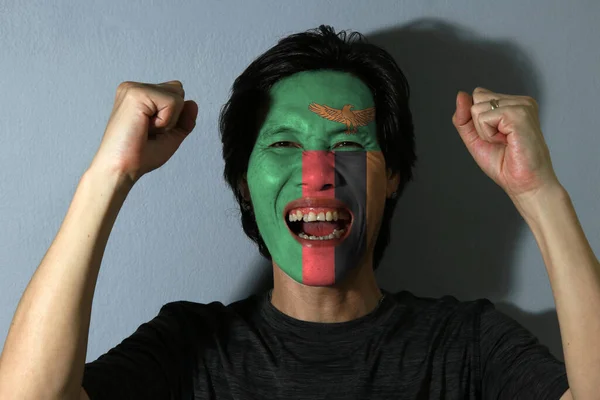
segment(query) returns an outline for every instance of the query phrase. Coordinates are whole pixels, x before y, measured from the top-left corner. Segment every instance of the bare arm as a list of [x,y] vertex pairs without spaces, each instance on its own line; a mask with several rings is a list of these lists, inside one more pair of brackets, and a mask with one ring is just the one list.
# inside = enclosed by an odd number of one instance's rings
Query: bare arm
[[[568,378],[573,398],[580,399],[598,399],[598,382],[600,375],[600,264],[584,234],[568,193],[560,186],[542,192],[519,205],[519,210],[526,220],[536,239],[545,263],[554,296],[559,323]],[[571,395],[568,391],[563,399],[569,399]]]
[[77,398],[80,390],[85,361],[93,295],[104,251],[115,220],[130,188],[124,179],[115,174],[101,171],[87,171],[81,179],[65,218],[57,235],[29,283],[17,307],[0,359],[0,398],[7,399]]
[[194,127],[198,109],[194,101],[184,101],[184,91],[180,81],[171,81],[159,84],[150,84],[134,82],[123,82],[118,86],[114,106],[101,144],[87,172],[82,176],[69,209],[57,235],[29,283],[17,307],[0,359],[0,400],[23,400],[86,399],[87,395],[81,387],[85,363],[92,302],[101,262],[109,236],[118,214],[131,188],[141,176],[161,166],[171,157]]

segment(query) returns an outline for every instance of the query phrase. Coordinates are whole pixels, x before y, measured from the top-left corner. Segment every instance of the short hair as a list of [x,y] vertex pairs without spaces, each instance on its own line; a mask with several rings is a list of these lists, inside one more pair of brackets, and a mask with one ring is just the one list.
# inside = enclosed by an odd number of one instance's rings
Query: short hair
[[300,72],[314,70],[332,70],[350,73],[363,81],[372,92],[376,109],[376,129],[378,142],[384,156],[387,168],[401,175],[396,197],[386,199],[381,225],[373,254],[373,269],[378,267],[390,239],[391,220],[398,200],[406,185],[412,178],[412,169],[416,163],[413,122],[409,104],[410,89],[404,74],[388,52],[369,42],[361,33],[341,31],[337,33],[331,26],[322,25],[317,28],[285,37],[253,61],[233,83],[229,98],[220,111],[219,124],[224,162],[224,179],[231,188],[240,208],[242,227],[247,236],[257,244],[260,252],[266,258],[271,260],[271,256],[260,234],[250,202],[246,197],[243,186],[251,154],[261,127],[269,110],[270,90],[274,84],[284,78]]

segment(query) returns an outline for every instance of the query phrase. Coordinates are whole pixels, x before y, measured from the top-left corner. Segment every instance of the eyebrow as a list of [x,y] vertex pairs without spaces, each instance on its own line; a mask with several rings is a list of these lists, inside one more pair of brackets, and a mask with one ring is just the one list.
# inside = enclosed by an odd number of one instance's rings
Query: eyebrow
[[[266,130],[264,134],[266,137],[270,137],[278,133],[294,133],[298,134],[298,133],[302,134],[303,132],[291,126],[287,125],[277,125],[271,127]],[[346,132],[346,126],[341,126],[337,128],[327,131],[327,134],[331,136],[341,134]],[[361,127],[358,127],[358,133],[362,133],[361,131]]]
[[264,136],[268,137],[272,136],[278,133],[298,133],[300,132],[296,129],[290,126],[280,125],[274,125],[270,127],[264,132]]

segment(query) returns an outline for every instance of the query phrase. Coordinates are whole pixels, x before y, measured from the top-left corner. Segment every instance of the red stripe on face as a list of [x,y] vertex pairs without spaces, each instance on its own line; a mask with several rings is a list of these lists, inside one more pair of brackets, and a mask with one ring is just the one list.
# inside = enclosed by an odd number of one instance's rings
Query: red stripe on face
[[[335,160],[334,153],[326,151],[304,151],[302,154],[302,197],[318,197],[335,198]],[[304,246],[302,250],[302,283],[307,285],[316,286],[323,286],[335,283],[335,251],[333,247],[308,247]]]

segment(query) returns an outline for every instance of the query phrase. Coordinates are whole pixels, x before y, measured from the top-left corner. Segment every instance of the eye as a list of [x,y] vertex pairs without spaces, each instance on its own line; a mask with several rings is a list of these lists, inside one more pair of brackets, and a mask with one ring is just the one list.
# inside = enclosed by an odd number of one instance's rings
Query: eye
[[283,147],[299,147],[301,146],[297,143],[292,142],[288,141],[279,141],[281,142],[276,142],[270,145],[269,147],[276,147],[274,148]]
[[340,147],[351,147],[362,148],[364,147],[360,144],[355,142],[347,141],[342,141],[344,142],[339,142],[334,145],[333,148],[334,149]]

